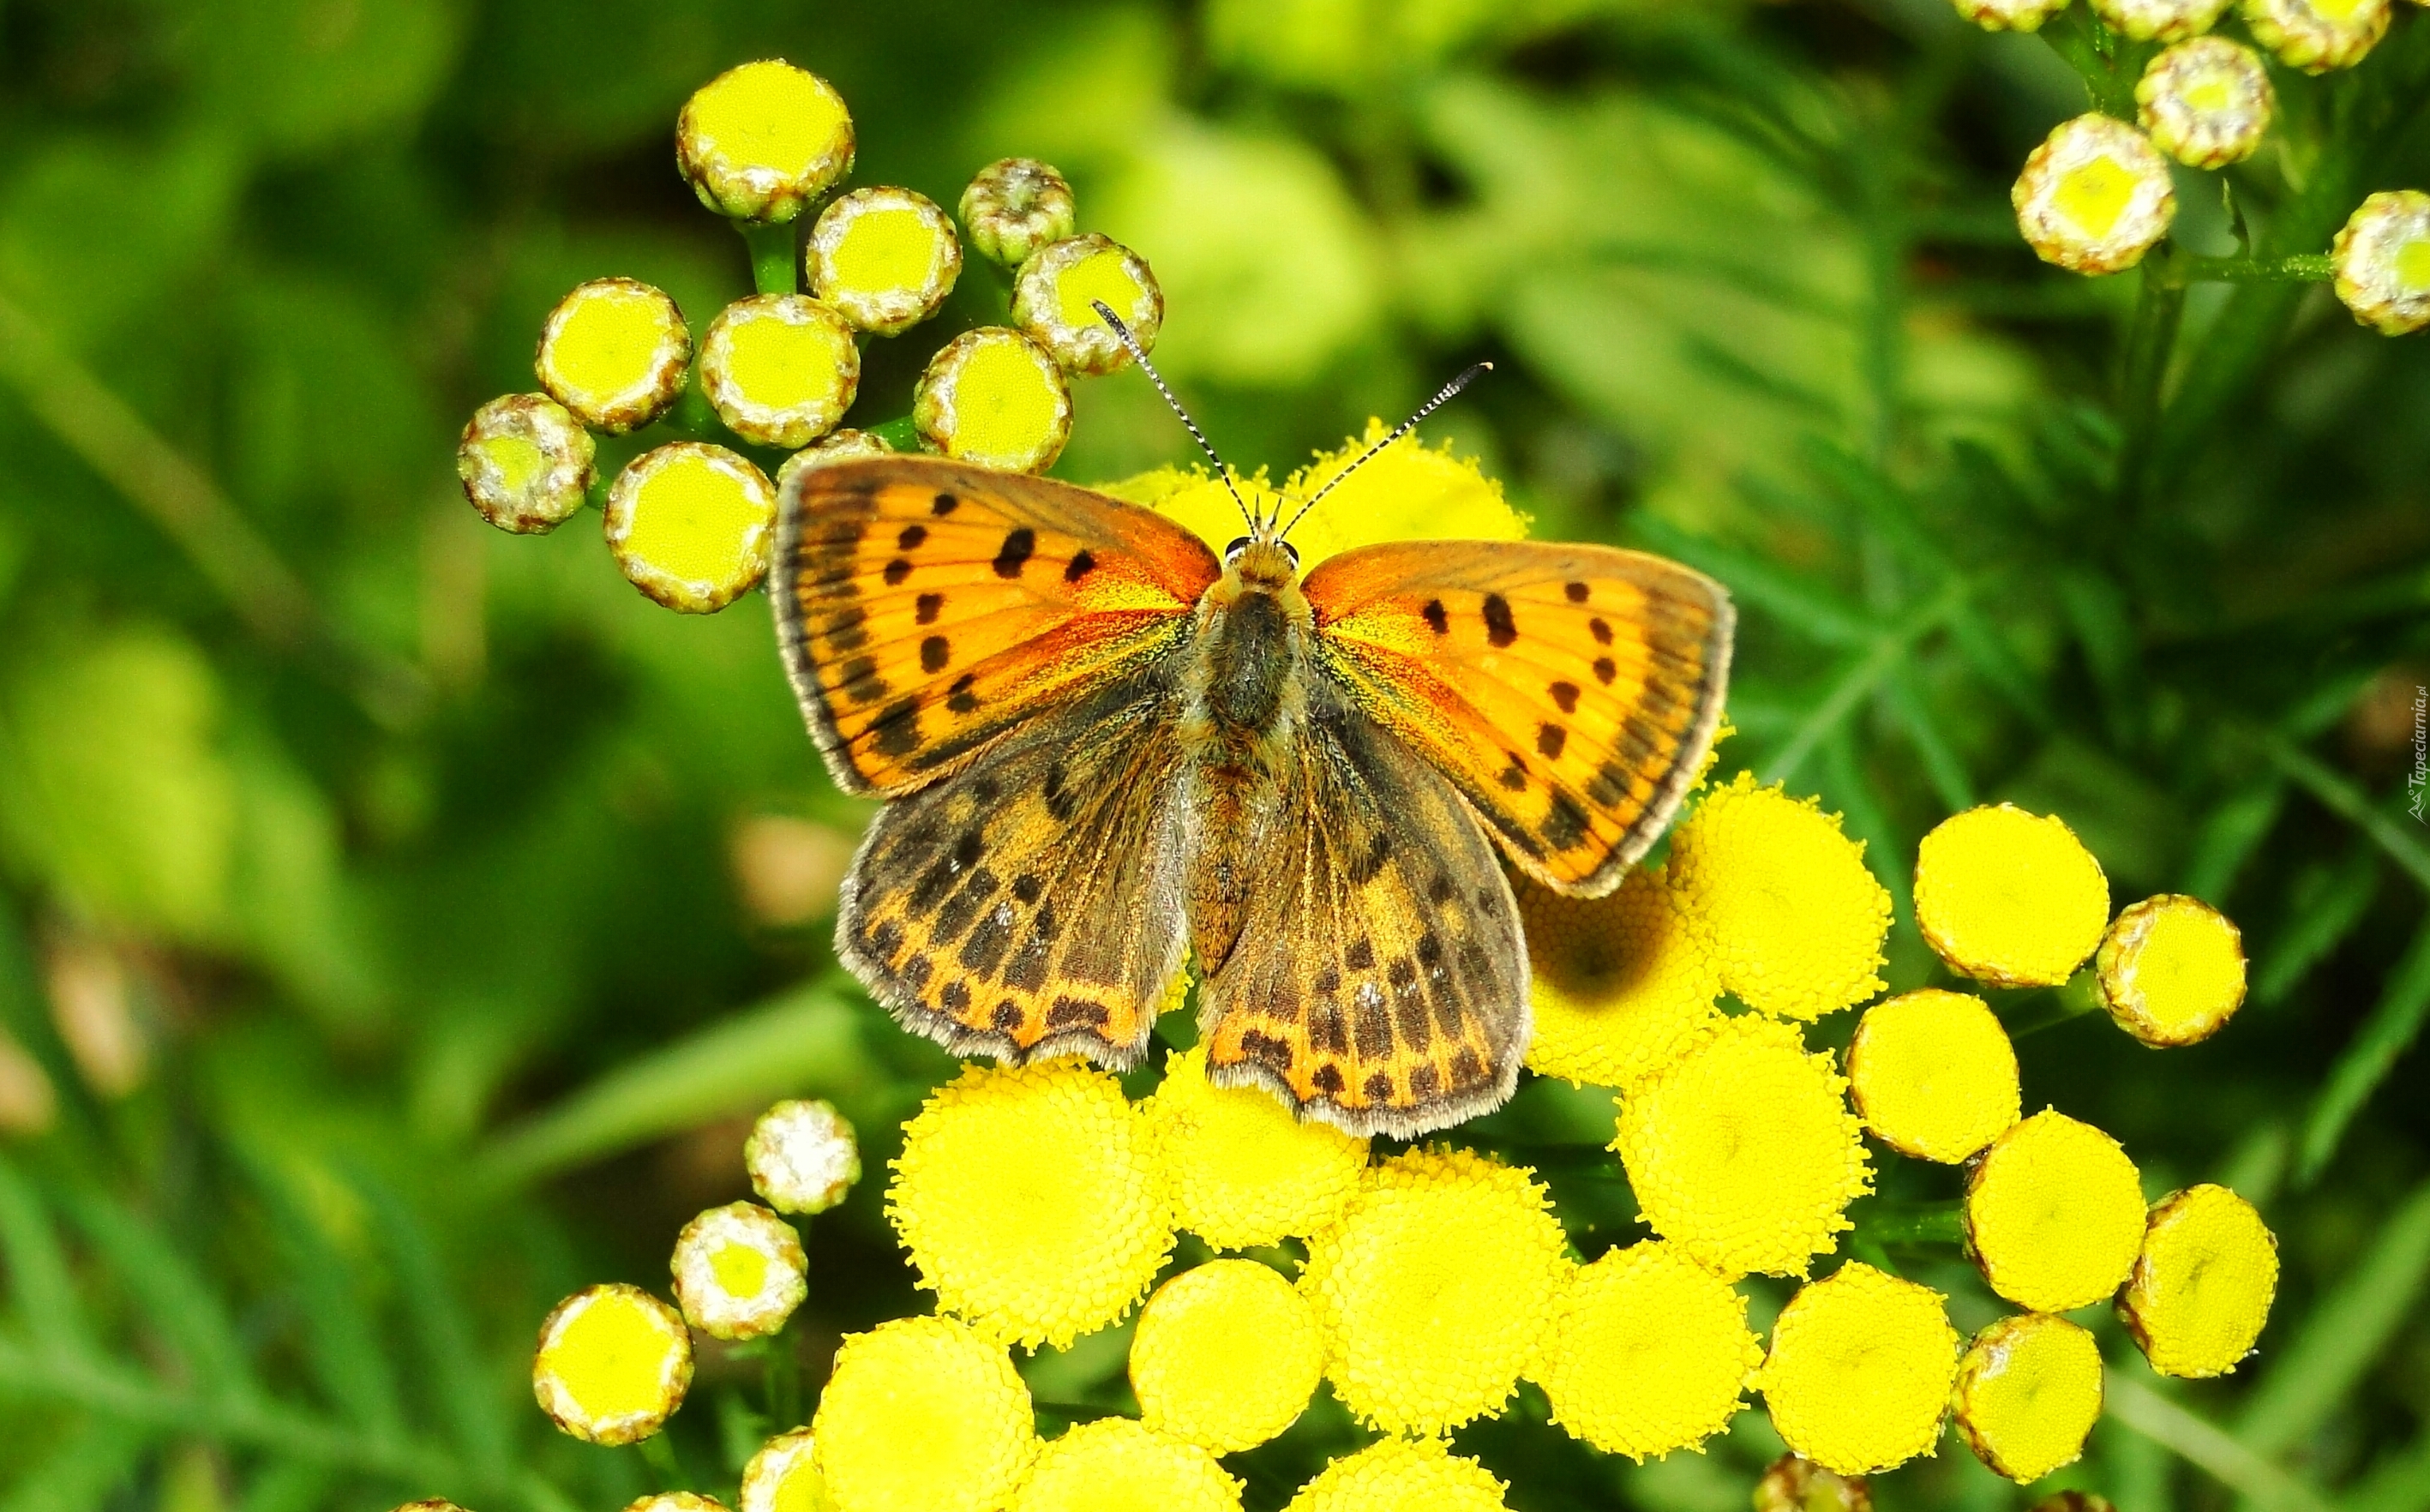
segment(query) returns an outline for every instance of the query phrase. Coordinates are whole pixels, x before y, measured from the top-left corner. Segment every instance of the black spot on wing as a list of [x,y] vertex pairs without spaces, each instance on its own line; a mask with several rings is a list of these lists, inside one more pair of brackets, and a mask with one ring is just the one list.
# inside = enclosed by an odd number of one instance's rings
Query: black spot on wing
[[915,523],[905,527],[898,536],[897,544],[898,550],[907,552],[917,549],[928,536],[926,526]]
[[881,754],[891,756],[908,756],[923,744],[919,701],[915,698],[906,698],[890,705],[875,717],[870,727],[875,749]]
[[1581,843],[1589,833],[1589,817],[1566,792],[1555,791],[1542,827],[1545,839],[1557,850],[1570,850]]
[[974,674],[965,673],[949,688],[946,706],[952,712],[958,714],[968,714],[975,711],[980,705],[972,691],[975,679]]
[[921,625],[933,624],[940,616],[944,600],[942,593],[928,592],[920,594],[915,601],[916,623]]
[[1498,593],[1489,593],[1484,600],[1483,610],[1490,643],[1498,648],[1506,647],[1516,642],[1518,635],[1510,606],[1506,598]]
[[1585,582],[1572,581],[1565,584],[1564,588],[1565,595],[1572,604],[1581,604],[1586,603],[1589,595],[1589,586]]
[[997,555],[990,565],[999,578],[1011,579],[1020,576],[1028,559],[1034,555],[1036,539],[1034,530],[1026,526],[1019,526],[1007,533]]
[[1597,642],[1602,645],[1608,646],[1612,643],[1613,633],[1609,624],[1598,616],[1589,620],[1589,629]]
[[1575,684],[1563,680],[1549,684],[1548,692],[1563,713],[1574,713],[1580,698],[1580,690]]
[[1077,583],[1094,570],[1097,564],[1093,555],[1084,547],[1070,559],[1063,573],[1065,583]]
[[959,500],[953,494],[946,492],[939,492],[933,499],[931,508],[933,515],[940,518],[951,515],[958,506]]
[[1449,629],[1448,614],[1444,605],[1439,598],[1428,602],[1422,611],[1423,619],[1437,635],[1447,634]]
[[1556,759],[1560,756],[1566,744],[1567,730],[1562,726],[1546,723],[1540,724],[1538,734],[1537,747],[1540,755],[1548,758]]
[[907,578],[913,569],[911,561],[902,557],[896,557],[889,562],[883,573],[883,579],[890,586],[898,586]]
[[1592,670],[1599,682],[1607,686],[1615,679],[1617,671],[1616,665],[1611,657],[1598,657],[1592,665]]
[[941,672],[951,659],[950,642],[944,636],[931,636],[924,639],[920,648],[921,664],[924,671],[932,673]]

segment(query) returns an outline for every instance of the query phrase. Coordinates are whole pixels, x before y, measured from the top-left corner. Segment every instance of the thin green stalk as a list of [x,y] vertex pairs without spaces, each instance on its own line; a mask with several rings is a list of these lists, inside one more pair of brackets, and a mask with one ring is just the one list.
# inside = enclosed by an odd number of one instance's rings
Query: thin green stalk
[[682,1467],[663,1432],[652,1434],[640,1440],[637,1447],[656,1478],[660,1490],[685,1489],[690,1486]]
[[2145,496],[2162,407],[2162,394],[2183,321],[2187,289],[2172,250],[2164,246],[2144,262],[2137,305],[2122,351],[2120,385],[2123,437],[2116,488],[2121,519],[2131,519]]
[[1969,594],[1969,587],[1963,580],[1956,580],[1901,623],[1879,632],[1872,647],[1846,670],[1825,696],[1800,723],[1765,770],[1766,780],[1784,781],[1793,776],[1821,743],[1901,664],[1914,643],[1941,625]]
[[2351,1042],[2339,1055],[2306,1119],[2300,1142],[2296,1179],[2299,1186],[2308,1186],[2326,1169],[2351,1123],[2421,1035],[2426,1018],[2430,1018],[2430,923],[2425,923],[2387,980],[2383,995]]
[[2105,1387],[2106,1416],[2166,1448],[2270,1512],[2335,1512],[2322,1492],[2279,1468],[2223,1430],[2175,1403],[2124,1370],[2111,1369]]
[[869,427],[868,432],[899,452],[911,452],[919,449],[919,439],[915,423],[911,417],[907,415]]
[[2176,258],[2175,275],[2183,282],[2215,282],[2243,284],[2305,284],[2328,282],[2335,276],[2332,259],[2325,254],[2298,254],[2273,258],[2185,256]]
[[1963,1200],[1952,1200],[1923,1204],[1871,1203],[1858,1212],[1856,1222],[1856,1236],[1875,1245],[1956,1245],[1965,1241]]
[[765,1386],[768,1408],[774,1432],[782,1433],[803,1424],[801,1371],[795,1338],[787,1328],[768,1338],[766,1347]]
[[2426,889],[2430,889],[2430,850],[2351,782],[2276,732],[2264,732],[2258,737],[2264,757],[2296,785],[2361,831]]
[[799,265],[794,221],[774,225],[738,221],[733,223],[748,248],[756,291],[761,294],[791,294],[799,291]]

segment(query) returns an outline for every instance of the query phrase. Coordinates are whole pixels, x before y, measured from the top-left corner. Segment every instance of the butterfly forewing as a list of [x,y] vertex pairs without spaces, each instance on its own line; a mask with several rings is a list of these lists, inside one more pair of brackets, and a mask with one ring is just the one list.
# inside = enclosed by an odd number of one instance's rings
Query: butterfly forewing
[[1722,588],[1703,575],[1663,558],[1606,547],[1529,542],[1393,542],[1353,550],[1318,565],[1304,585],[1317,622],[1317,665],[1347,688],[1359,708],[1404,739],[1454,783],[1523,871],[1557,889],[1589,896],[1607,891],[1663,830],[1710,745],[1725,689],[1734,612]]
[[803,471],[788,490],[780,519],[772,590],[786,664],[834,777],[847,790],[895,794],[932,780],[1037,712],[1116,681],[1178,644],[1199,596],[1222,571],[1210,550],[1189,532],[1157,515],[1068,485],[929,458],[870,458]]

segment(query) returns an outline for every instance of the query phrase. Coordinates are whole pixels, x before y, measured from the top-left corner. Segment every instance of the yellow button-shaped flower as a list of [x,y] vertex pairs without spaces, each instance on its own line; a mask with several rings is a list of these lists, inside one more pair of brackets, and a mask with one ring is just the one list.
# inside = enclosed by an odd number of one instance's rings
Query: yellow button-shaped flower
[[2357,65],[2387,33],[2392,18],[2392,0],[2241,0],[2240,12],[2255,39],[2289,65],[2315,75]]
[[1757,1377],[1774,1426],[1791,1450],[1841,1475],[1864,1475],[1890,1468],[1935,1447],[1956,1371],[1958,1342],[1939,1293],[1852,1260],[1827,1278],[1802,1288],[1784,1308],[1773,1327],[1770,1354]]
[[766,293],[729,305],[711,324],[702,341],[700,374],[704,391],[722,421],[738,435],[764,446],[800,448],[835,427],[856,398],[861,361],[851,329],[838,313],[816,300],[798,295]]
[[664,291],[628,277],[608,277],[582,284],[567,294],[545,319],[534,366],[542,390],[593,430],[617,435],[638,429],[663,414],[681,395],[693,347],[680,310]]
[[869,432],[848,427],[833,431],[786,458],[779,468],[774,482],[780,496],[794,478],[807,470],[841,461],[894,455],[894,449],[883,438]]
[[605,509],[605,538],[624,574],[645,594],[666,607],[688,613],[710,613],[723,608],[761,581],[768,570],[775,513],[774,488],[752,462],[726,449],[704,443],[679,442],[653,449],[627,465],[611,486]]
[[2269,1317],[2278,1274],[2277,1242],[2250,1203],[2222,1186],[2202,1185],[2165,1197],[2152,1207],[2140,1253],[2120,1300],[2120,1313],[2157,1373],[2182,1377],[2209,1377],[2230,1372],[2251,1351]]
[[824,79],[780,59],[745,63],[721,75],[690,97],[677,119],[677,163],[706,207],[732,218],[773,224],[788,222],[851,171],[855,151],[855,131],[843,100]]
[[1506,1486],[1475,1460],[1451,1454],[1442,1439],[1387,1437],[1356,1453],[1335,1459],[1300,1489],[1283,1512],[1507,1512],[1503,1497]]
[[1673,834],[1669,870],[1672,889],[1690,928],[1711,950],[1724,989],[1761,1011],[1808,1021],[1865,1000],[1881,989],[1882,947],[1890,921],[1890,897],[1863,864],[1863,845],[1843,835],[1837,816],[1823,814],[1816,801],[1791,799],[1776,785],[1764,789],[1743,772],[1728,785],[1707,794]]
[[1978,1457],[1995,1472],[2024,1485],[2077,1460],[2103,1405],[2103,1363],[2093,1335],[2071,1321],[2045,1314],[2031,1313],[1999,1320],[1977,1334],[1959,1365],[1954,1412],[1958,1426]]
[[2002,988],[2062,985],[2096,948],[2108,921],[2107,882],[2098,863],[2063,822],[2004,804],[1967,810],[1941,822],[1922,839],[1916,871],[1915,902],[1919,927],[1940,959],[1960,973]]
[[458,472],[467,498],[490,523],[512,533],[545,533],[582,508],[594,475],[592,439],[568,409],[541,393],[498,397],[478,408],[464,429],[458,452]]
[[638,1288],[621,1283],[588,1288],[560,1303],[541,1324],[533,1368],[534,1390],[540,1404],[563,1432],[593,1443],[620,1446],[655,1435],[682,1402],[691,1380],[693,1363],[688,1331],[674,1309]]
[[830,1105],[821,1100],[789,1100],[771,1106],[757,1122],[744,1146],[745,1165],[756,1191],[779,1212],[807,1215],[826,1211],[840,1203],[861,1176],[861,1164],[853,1126]]
[[2090,1125],[2048,1109],[2011,1127],[1992,1144],[1972,1172],[1964,1210],[1969,1242],[1994,1292],[2030,1310],[2057,1313],[2108,1298],[2126,1278],[2143,1241],[2144,1208],[2137,1169],[2115,1138]]
[[779,1329],[807,1296],[807,1260],[795,1231],[765,1207],[739,1202],[699,1213],[679,1234],[671,1261],[675,1295],[688,1321],[712,1337],[730,1340],[755,1338]]
[[2110,27],[2136,41],[2179,42],[2209,31],[2226,8],[2227,0],[2090,0],[2094,9]]
[[2177,208],[2168,162],[2141,130],[2107,115],[2092,111],[2062,124],[2032,153],[2012,190],[2012,202],[2023,237],[2042,259],[2081,274],[2105,274],[2134,267],[2169,230]]
[[1037,474],[1051,466],[1070,436],[1073,404],[1064,374],[1045,350],[1021,333],[1005,327],[982,327],[955,338],[931,359],[915,390],[913,421],[924,447],[946,456],[1009,472]]
[[2199,37],[2170,48],[2153,59],[2137,86],[2139,123],[2161,151],[2190,166],[2215,170],[2248,158],[2258,148],[2276,114],[2275,92],[2259,55],[2242,44],[2220,37]]
[[1373,1170],[1340,1224],[1313,1238],[1300,1286],[1314,1306],[1327,1354],[1326,1371],[1343,1403],[1362,1419],[1391,1433],[1440,1433],[1500,1407],[1541,1349],[1565,1276],[1565,1237],[1530,1174],[1464,1150],[1412,1150]]
[[2096,954],[2096,981],[2102,1001],[2118,1024],[2147,1045],[2170,1048],[2197,1042],[2219,1031],[2242,1004],[2246,988],[2246,963],[2239,931],[2232,922],[2194,897],[2166,894],[2144,900],[2121,912]]
[[1573,1272],[1564,1293],[1555,1335],[1535,1375],[1551,1403],[1552,1421],[1592,1447],[1639,1459],[1698,1445],[1724,1428],[1742,1404],[1741,1392],[1762,1359],[1762,1349],[1746,1323],[1746,1300],[1726,1282],[1669,1243],[1649,1241],[1612,1251]]
[[740,1489],[740,1512],[830,1512],[815,1462],[813,1435],[805,1428],[774,1437],[753,1454],[743,1470]]
[[622,1512],[725,1512],[724,1505],[714,1498],[693,1492],[677,1490],[649,1493],[634,1499],[626,1504]]
[[1898,1152],[1918,1158],[1952,1164],[1967,1159],[2017,1122],[2021,1114],[2020,1075],[2013,1046],[1995,1016],[1978,997],[1936,989],[1922,989],[1880,1003],[1867,1011],[1847,1052],[1847,1072],[1856,1105],[1868,1129]]
[[1534,1029],[1524,1058],[1529,1070],[1572,1081],[1626,1089],[1707,1036],[1718,1022],[1719,970],[1709,947],[1691,932],[1672,896],[1664,868],[1645,868],[1631,872],[1612,893],[1602,899],[1575,899],[1525,880],[1514,885],[1529,956]]
[[1223,1454],[1242,1451],[1268,1440],[1290,1426],[1306,1408],[1323,1373],[1323,1353],[1313,1312],[1297,1288],[1270,1267],[1245,1259],[1218,1259],[1175,1276],[1157,1290],[1140,1313],[1129,1355],[1129,1376],[1147,1426]]
[[1308,1237],[1335,1221],[1355,1194],[1367,1158],[1367,1142],[1320,1122],[1299,1121],[1273,1096],[1252,1088],[1217,1088],[1207,1081],[1203,1046],[1168,1055],[1163,1082],[1141,1106],[1173,1196],[1174,1224],[1221,1250],[1273,1245],[1288,1237]]
[[1239,1512],[1240,1483],[1225,1472],[1207,1451],[1124,1418],[1107,1418],[1076,1425],[1040,1449],[1031,1473],[1010,1504],[1009,1512]]
[[2357,320],[2388,336],[2402,335],[2430,327],[2430,193],[2410,190],[2374,193],[2367,198],[2335,238],[2331,251],[2336,292]]
[[1076,205],[1069,183],[1051,165],[1030,158],[1011,158],[991,163],[974,177],[959,200],[959,215],[973,249],[991,261],[1015,268],[1039,249],[1073,235]]
[[1814,1256],[1832,1250],[1848,1204],[1870,1189],[1869,1165],[1858,1123],[1843,1098],[1846,1086],[1826,1054],[1808,1053],[1790,1025],[1743,1014],[1722,1022],[1712,1038],[1648,1078],[1621,1103],[1616,1145],[1643,1216],[1655,1232],[1725,1276],[1754,1271],[1803,1276]]
[[1093,307],[1104,302],[1126,326],[1142,350],[1153,350],[1163,318],[1163,296],[1144,258],[1101,234],[1090,233],[1050,243],[1024,261],[1016,277],[1012,308],[1014,322],[1070,373],[1099,374],[1114,372],[1129,361],[1127,351]]
[[2036,32],[2052,17],[2066,8],[2071,0],[1954,0],[1959,14],[1986,30],[2001,31]]
[[934,1094],[907,1127],[887,1208],[924,1286],[937,1291],[941,1309],[964,1317],[991,1338],[1059,1347],[1117,1319],[1145,1292],[1171,1250],[1173,1235],[1168,1193],[1147,1130],[1112,1076],[1066,1061],[1003,1070],[974,1066]]
[[916,191],[893,186],[856,190],[839,198],[820,214],[806,250],[806,269],[812,292],[857,329],[881,335],[895,335],[934,315],[955,286],[963,259],[952,221],[940,208]]
[[836,1512],[1001,1512],[1038,1452],[1030,1395],[1005,1350],[952,1319],[922,1317],[892,1321],[843,1339],[810,1427],[816,1480]]

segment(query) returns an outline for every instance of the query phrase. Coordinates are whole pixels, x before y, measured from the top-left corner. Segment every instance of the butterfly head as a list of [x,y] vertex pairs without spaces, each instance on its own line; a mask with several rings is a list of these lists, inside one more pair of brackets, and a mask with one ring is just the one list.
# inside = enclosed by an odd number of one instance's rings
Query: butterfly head
[[1237,538],[1226,546],[1223,556],[1227,572],[1238,576],[1245,586],[1271,590],[1297,580],[1299,558],[1296,549],[1282,540],[1255,535]]

